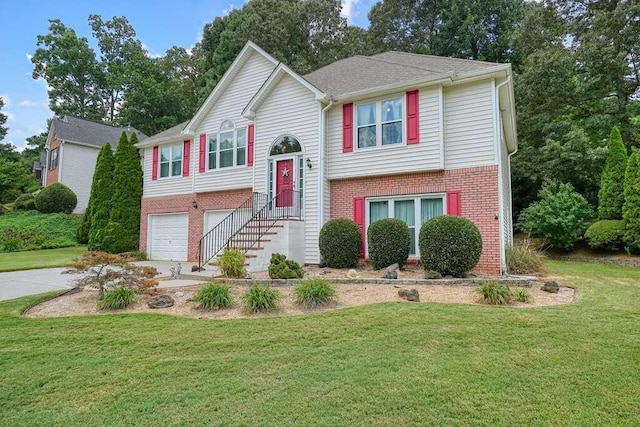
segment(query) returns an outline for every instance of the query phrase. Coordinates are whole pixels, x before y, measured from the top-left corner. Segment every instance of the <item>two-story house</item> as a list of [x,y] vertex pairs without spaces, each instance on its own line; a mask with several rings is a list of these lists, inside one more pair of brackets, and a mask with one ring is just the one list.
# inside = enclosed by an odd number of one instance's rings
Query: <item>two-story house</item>
[[[302,77],[255,45],[249,42],[191,120],[138,143],[145,159],[140,246],[153,259],[205,261],[224,245],[234,246],[243,240],[256,240],[253,231],[273,217],[284,218],[266,234],[262,232],[248,253],[253,269],[263,268],[267,258],[260,253],[278,251],[305,264],[321,263],[318,242],[319,230],[329,218],[353,218],[360,226],[365,239],[368,225],[379,218],[394,217],[406,222],[412,233],[411,257],[419,257],[418,235],[421,224],[434,216],[444,214],[461,215],[473,221],[481,231],[484,248],[477,270],[495,275],[505,271],[504,248],[512,239],[509,157],[517,148],[511,65],[395,52],[346,58]],[[367,256],[366,242],[362,256]]]

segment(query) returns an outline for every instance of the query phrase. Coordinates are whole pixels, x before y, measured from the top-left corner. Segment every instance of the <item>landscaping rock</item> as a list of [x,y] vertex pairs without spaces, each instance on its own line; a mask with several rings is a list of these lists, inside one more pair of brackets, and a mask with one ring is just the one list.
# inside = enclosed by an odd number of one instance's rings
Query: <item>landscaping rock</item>
[[543,291],[551,293],[558,293],[559,291],[559,286],[557,282],[553,281],[547,281],[549,282],[545,282],[541,289]]
[[206,271],[205,270],[205,269],[201,267],[196,266],[198,265],[194,265],[191,267],[191,271],[194,272]]
[[401,289],[398,291],[398,295],[402,298],[408,301],[413,301],[418,302],[420,301],[419,296],[417,289]]
[[184,296],[184,292],[180,291],[175,291],[174,294],[176,298],[180,298]]
[[425,279],[442,279],[442,275],[438,272],[433,270],[428,270],[425,275]]
[[167,295],[160,295],[150,299],[147,303],[149,307],[153,309],[162,308],[166,308],[170,307],[174,305],[174,300],[171,296]]
[[399,267],[399,263],[394,263],[386,268],[383,277],[385,279],[397,279],[398,276],[397,271]]
[[346,276],[349,278],[353,278],[351,279],[358,278],[358,274],[356,270],[355,269],[351,269],[347,271]]

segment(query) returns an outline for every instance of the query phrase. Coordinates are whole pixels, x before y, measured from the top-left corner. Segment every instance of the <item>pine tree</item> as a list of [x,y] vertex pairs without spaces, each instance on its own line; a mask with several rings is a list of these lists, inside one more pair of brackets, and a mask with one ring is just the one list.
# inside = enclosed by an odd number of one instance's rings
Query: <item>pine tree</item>
[[625,223],[625,230],[623,239],[629,251],[636,252],[640,251],[640,151],[632,148],[632,153],[629,159],[625,174],[624,187],[624,194],[623,219]]
[[132,133],[130,138],[123,132],[116,150],[113,185],[113,195],[111,201],[111,209],[109,217],[109,221],[102,244],[105,251],[113,253],[118,253],[138,250],[139,234],[143,180],[143,174],[138,150],[134,146],[138,141],[136,134]]
[[90,196],[84,214],[82,221],[77,231],[76,236],[78,243],[87,244],[89,239],[89,234],[91,226],[92,210],[93,205],[98,198],[96,191],[99,186],[98,182],[104,174],[104,165],[105,161],[104,157],[108,155],[111,159],[110,162],[111,164],[109,173],[112,180],[113,160],[112,150],[108,143],[102,147],[98,155],[92,181]]
[[601,186],[598,195],[599,204],[598,209],[598,215],[600,219],[606,219],[617,220],[622,218],[622,209],[625,198],[623,184],[628,160],[627,152],[623,142],[622,137],[618,128],[614,126],[611,132],[606,162],[601,177]]
[[111,146],[107,143],[101,150],[96,164],[88,207],[81,227],[86,223],[88,224],[87,237],[89,245],[89,250],[99,250],[102,248],[101,241],[102,236],[109,219],[109,214],[113,192],[114,157]]

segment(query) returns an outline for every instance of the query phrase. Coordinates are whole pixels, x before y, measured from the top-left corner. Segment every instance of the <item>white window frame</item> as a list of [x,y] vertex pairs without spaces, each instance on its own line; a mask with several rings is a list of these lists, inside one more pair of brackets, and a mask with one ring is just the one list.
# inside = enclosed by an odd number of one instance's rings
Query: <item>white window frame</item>
[[[354,150],[387,149],[385,148],[407,146],[406,133],[406,94],[395,94],[397,95],[387,97],[360,101],[354,104],[354,123],[353,130]],[[401,126],[401,142],[392,144],[382,145],[382,125],[397,121],[382,121],[382,104],[387,101],[395,100],[400,98],[402,107],[400,120]],[[375,119],[376,139],[376,146],[359,147],[358,128],[365,127],[368,125],[358,126],[358,107],[362,106],[375,103],[376,121]]]
[[[415,238],[416,254],[409,254],[409,258],[415,259],[420,257],[419,242],[419,234],[422,223],[418,223],[421,221],[421,205],[420,201],[423,199],[442,199],[443,215],[447,215],[446,193],[426,193],[428,194],[387,196],[373,197],[369,197],[365,199],[365,219],[366,231],[370,225],[370,202],[382,202],[387,201],[388,203],[387,210],[388,208],[387,218],[394,218],[394,203],[397,201],[414,201],[414,218],[416,219],[416,223],[414,232]],[[369,257],[368,246],[368,242],[365,238],[365,244],[366,256]]]
[[[218,170],[227,170],[242,167],[247,167],[248,143],[248,126],[240,127],[236,126],[234,121],[230,120],[223,120],[217,133],[212,133],[207,135],[207,150],[206,152],[207,172]],[[229,149],[222,150],[222,152],[232,151],[233,155],[233,161],[231,166],[227,166],[221,167],[220,164],[221,153],[220,146],[221,135],[231,133],[232,133],[233,147]],[[210,150],[210,143],[212,138],[216,138],[216,148],[215,153],[216,157],[215,165],[210,165],[210,155],[215,151]],[[238,132],[244,131],[244,146],[240,147],[238,145]],[[243,164],[238,164],[238,149],[244,149]],[[223,128],[226,124],[231,124],[232,126]]]
[[49,170],[53,170],[57,168],[58,167],[59,159],[59,146],[50,151],[50,153]]
[[[171,178],[181,176],[183,176],[184,163],[184,156],[183,143],[177,143],[179,144],[165,145],[159,147],[158,169],[158,178],[161,179]],[[162,150],[168,148],[170,155],[168,161],[164,162],[162,160]],[[178,174],[173,175],[173,164],[179,161],[180,163],[180,170]],[[162,174],[162,164],[168,164],[168,175],[164,176]],[[173,158],[174,149],[179,149],[181,153],[179,160]]]

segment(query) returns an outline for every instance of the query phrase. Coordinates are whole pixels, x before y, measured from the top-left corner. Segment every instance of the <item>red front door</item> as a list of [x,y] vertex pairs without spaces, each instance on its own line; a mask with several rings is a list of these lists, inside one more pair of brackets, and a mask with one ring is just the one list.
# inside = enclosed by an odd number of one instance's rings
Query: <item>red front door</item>
[[286,160],[281,160],[276,162],[276,192],[277,198],[276,203],[276,207],[292,207],[294,198],[293,196],[294,184],[294,164],[293,159],[288,159]]

